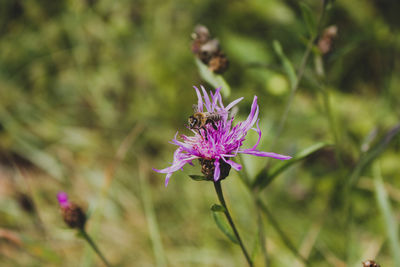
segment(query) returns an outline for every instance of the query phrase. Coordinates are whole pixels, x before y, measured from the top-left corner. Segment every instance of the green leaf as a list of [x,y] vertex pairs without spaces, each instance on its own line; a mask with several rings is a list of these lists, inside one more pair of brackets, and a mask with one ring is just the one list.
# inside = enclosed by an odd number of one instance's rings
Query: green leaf
[[[213,211],[212,214],[215,222],[217,226],[233,243],[238,244],[238,241],[235,236],[232,230],[227,223],[220,211]],[[213,207],[218,205],[214,204]]]
[[208,180],[205,176],[199,175],[189,175],[189,176],[192,180],[199,181],[208,181]]
[[292,64],[288,58],[286,56],[283,51],[281,44],[276,40],[274,40],[273,43],[273,47],[275,52],[281,61],[283,67],[290,82],[291,88],[292,88],[295,86],[297,79],[296,73],[294,68]]
[[301,1],[300,6],[303,18],[306,24],[308,30],[312,38],[314,38],[316,34],[316,21],[313,13],[311,9],[306,3],[302,2]]
[[398,253],[400,250],[398,224],[396,223],[396,219],[392,211],[390,203],[388,198],[387,193],[382,180],[380,168],[377,162],[373,165],[374,175],[374,181],[376,192],[376,200],[381,213],[382,213],[386,231],[387,236],[389,240],[389,246],[391,250],[394,264],[392,266],[400,266],[400,254]]
[[275,165],[269,172],[266,168],[263,168],[257,175],[255,180],[253,184],[253,188],[257,187],[261,190],[266,187],[280,174],[292,165],[304,159],[322,149],[330,145],[329,143],[321,142],[313,145],[301,151],[295,156],[291,160],[285,161],[280,164]]
[[215,212],[226,212],[226,210],[223,206],[216,204],[214,204],[211,208],[212,211]]
[[196,57],[196,64],[199,70],[200,76],[207,82],[214,87],[217,88],[221,87],[221,92],[224,97],[228,97],[230,96],[231,88],[222,76],[214,73],[208,69],[209,68],[198,59]]

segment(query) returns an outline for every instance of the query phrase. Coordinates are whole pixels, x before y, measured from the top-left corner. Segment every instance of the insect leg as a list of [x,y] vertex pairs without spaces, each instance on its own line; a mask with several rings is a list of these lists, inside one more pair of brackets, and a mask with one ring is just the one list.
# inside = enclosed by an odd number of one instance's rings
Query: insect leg
[[204,133],[205,140],[209,141],[208,140],[206,127],[204,126],[199,129],[203,129]]
[[207,123],[211,123],[211,124],[215,131],[216,129],[217,131],[217,127],[214,121],[215,120],[209,119],[205,122]]

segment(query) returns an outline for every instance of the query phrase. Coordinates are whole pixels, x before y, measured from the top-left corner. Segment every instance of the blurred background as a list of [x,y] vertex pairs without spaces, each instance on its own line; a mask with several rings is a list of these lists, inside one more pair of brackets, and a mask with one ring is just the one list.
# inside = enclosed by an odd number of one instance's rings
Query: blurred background
[[[388,0],[319,1],[271,0],[226,1],[196,0],[133,1],[89,0],[33,1],[1,0],[0,9],[0,266],[103,266],[96,255],[62,220],[56,197],[57,191],[63,191],[88,211],[87,230],[113,266],[245,266],[246,262],[238,246],[232,243],[215,225],[210,208],[217,200],[212,183],[189,180],[188,174],[200,174],[199,164],[172,175],[168,188],[164,187],[164,175],[154,172],[151,168],[165,168],[170,164],[176,147],[169,142],[177,132],[190,134],[184,125],[197,100],[193,85],[214,89],[200,74],[191,50],[191,34],[196,24],[204,24],[219,41],[230,62],[229,70],[222,75],[231,88],[231,93],[224,98],[226,103],[243,96],[237,120],[246,118],[254,95],[258,96],[263,137],[258,149],[295,156],[318,143],[318,148],[293,164],[265,187],[249,189],[235,170],[223,184],[225,196],[240,233],[257,266],[263,266],[264,259],[257,229],[263,229],[269,266],[307,266],[296,251],[313,266],[361,266],[361,260],[375,259],[383,266],[400,266],[398,225],[400,220],[400,170],[399,166],[400,74],[400,2]],[[242,172],[252,181],[281,162],[248,156],[240,160],[245,166]],[[254,190],[269,209],[262,214],[254,204]],[[254,132],[247,136],[249,148],[258,139]],[[325,29],[333,24],[337,34],[330,34]],[[263,227],[257,226],[258,214],[263,220]]]

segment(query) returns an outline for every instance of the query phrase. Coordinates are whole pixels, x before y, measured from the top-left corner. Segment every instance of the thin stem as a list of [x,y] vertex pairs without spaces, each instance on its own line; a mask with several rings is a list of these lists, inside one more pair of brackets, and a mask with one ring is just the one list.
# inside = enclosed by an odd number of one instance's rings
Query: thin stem
[[260,209],[258,205],[256,205],[257,215],[257,221],[259,236],[259,241],[261,246],[262,254],[263,254],[265,267],[268,267],[269,265],[269,259],[267,251],[267,247],[265,239],[265,235],[263,222]]
[[110,263],[108,262],[104,256],[100,251],[95,243],[87,233],[84,229],[80,229],[79,231],[83,238],[88,242],[91,247],[101,259],[103,262],[107,267],[111,267]]
[[139,160],[139,180],[140,188],[142,193],[142,197],[144,208],[144,212],[147,222],[149,233],[150,238],[152,245],[157,267],[162,267],[167,266],[166,258],[165,255],[161,239],[161,237],[158,225],[151,193],[146,176],[147,175],[146,171],[149,169],[147,165],[145,160]]
[[253,266],[253,263],[242,241],[234,223],[227,207],[224,198],[220,181],[217,181],[213,183],[220,203],[225,209],[224,213],[236,237],[244,255],[249,265],[249,266]]

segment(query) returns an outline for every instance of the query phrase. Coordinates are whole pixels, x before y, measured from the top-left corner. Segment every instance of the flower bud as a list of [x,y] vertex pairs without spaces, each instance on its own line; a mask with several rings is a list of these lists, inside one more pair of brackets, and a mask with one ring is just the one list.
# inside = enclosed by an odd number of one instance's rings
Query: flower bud
[[68,196],[65,192],[60,192],[57,196],[60,206],[62,215],[65,222],[70,228],[84,229],[86,218],[85,212],[83,211],[81,207],[74,203],[70,202],[69,203]]

